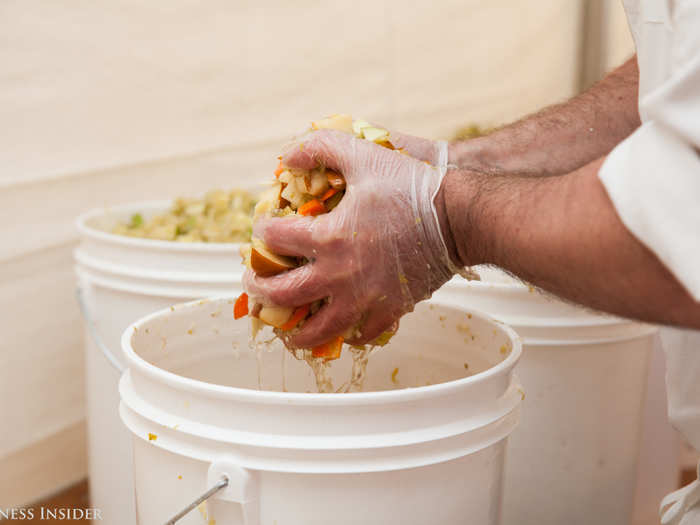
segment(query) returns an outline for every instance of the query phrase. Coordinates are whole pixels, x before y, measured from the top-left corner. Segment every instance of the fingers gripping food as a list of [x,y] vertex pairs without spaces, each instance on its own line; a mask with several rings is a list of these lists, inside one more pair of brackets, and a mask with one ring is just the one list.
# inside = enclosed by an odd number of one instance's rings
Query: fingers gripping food
[[[254,210],[254,221],[263,217],[282,217],[292,215],[313,217],[331,212],[341,201],[347,188],[343,175],[322,166],[307,170],[287,168],[281,161],[274,173],[275,178],[268,190],[264,192]],[[272,326],[277,334],[282,336],[286,333],[300,328],[306,320],[320,308],[327,299],[318,300],[296,307],[264,305],[244,294],[238,300],[246,302],[245,312],[251,316],[254,335],[263,324]],[[309,263],[306,258],[273,253],[260,239],[253,237],[251,243],[242,247],[241,252],[245,265],[260,276],[269,277]],[[339,114],[311,123],[311,130],[331,129],[351,134],[358,138],[371,141],[389,149],[395,150],[387,130],[374,126],[365,120],[353,120],[350,115]],[[352,334],[340,334],[323,344],[310,349],[312,357],[330,360],[340,357],[343,341]],[[376,344],[386,344],[393,333],[386,333],[377,339]],[[245,311],[240,305],[237,312]]]

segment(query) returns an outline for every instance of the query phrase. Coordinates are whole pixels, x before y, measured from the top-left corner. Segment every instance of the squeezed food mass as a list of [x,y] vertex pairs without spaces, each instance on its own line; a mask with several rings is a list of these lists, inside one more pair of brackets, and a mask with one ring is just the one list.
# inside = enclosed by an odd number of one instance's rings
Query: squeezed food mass
[[252,229],[252,212],[256,203],[256,198],[252,193],[237,188],[229,191],[219,190],[208,191],[203,198],[177,198],[168,211],[147,218],[139,213],[133,214],[128,222],[120,223],[111,231],[116,234],[148,239],[183,242],[236,243],[246,243],[250,241]]
[[[345,195],[346,183],[344,175],[320,166],[307,171],[286,166],[280,161],[271,185],[262,195],[254,210],[253,221],[263,217],[281,217],[297,215],[314,217],[332,212]],[[347,391],[361,389],[371,348],[387,344],[394,332],[385,332],[368,345],[351,348],[353,362],[352,377],[335,391],[327,372],[329,362],[340,357],[344,341],[350,339],[358,333],[361,326],[353,326],[342,334],[338,334],[325,343],[309,349],[295,349],[290,351],[298,359],[305,360],[314,372],[319,392]],[[294,308],[267,304],[243,293],[236,303],[233,316],[237,319],[248,314],[251,318],[251,331],[253,342],[262,326],[268,325],[283,342],[302,328],[307,319],[316,313],[329,299],[318,300]],[[305,258],[284,256],[273,253],[260,238],[252,238],[250,244],[242,246],[241,253],[245,265],[261,277],[269,277],[302,266],[308,262]],[[357,138],[370,141],[401,154],[392,143],[389,131],[375,126],[364,120],[354,120],[350,115],[338,114],[312,123],[311,130],[329,129],[352,134]]]

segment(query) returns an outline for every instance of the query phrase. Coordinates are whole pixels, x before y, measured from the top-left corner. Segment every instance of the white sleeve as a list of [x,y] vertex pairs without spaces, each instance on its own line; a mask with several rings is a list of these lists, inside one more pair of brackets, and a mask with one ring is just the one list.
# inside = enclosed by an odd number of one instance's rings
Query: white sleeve
[[700,157],[698,151],[700,147],[700,28],[700,2],[678,2],[682,9],[674,14],[675,19],[672,44],[666,57],[671,61],[669,79],[640,99],[640,110],[645,117],[644,124],[611,152],[601,168],[599,175],[623,223],[642,242],[652,250],[696,300],[700,302]]

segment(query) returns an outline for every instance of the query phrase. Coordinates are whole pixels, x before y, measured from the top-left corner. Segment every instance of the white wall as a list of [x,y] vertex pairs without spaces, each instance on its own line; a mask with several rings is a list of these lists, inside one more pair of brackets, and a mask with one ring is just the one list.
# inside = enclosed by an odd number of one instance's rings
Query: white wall
[[404,2],[393,0],[262,2],[245,1],[141,0],[4,0],[0,5],[0,247],[0,415],[0,507],[30,501],[84,476],[83,396],[81,324],[73,296],[71,252],[77,238],[71,221],[82,210],[121,202],[204,192],[212,186],[233,186],[270,173],[282,142],[313,118],[333,112],[350,112],[403,130],[433,137],[449,137],[458,126],[472,121],[496,125],[575,94],[578,86],[582,8],[580,1],[542,2],[455,0]]

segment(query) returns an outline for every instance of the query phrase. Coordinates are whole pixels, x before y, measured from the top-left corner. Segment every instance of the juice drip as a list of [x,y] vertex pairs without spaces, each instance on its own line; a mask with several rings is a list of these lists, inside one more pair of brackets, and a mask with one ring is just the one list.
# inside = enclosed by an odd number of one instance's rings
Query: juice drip
[[276,339],[276,337],[266,340],[259,341],[255,336],[250,336],[248,343],[250,348],[254,350],[256,358],[258,387],[258,390],[264,390],[263,385],[263,376],[262,378],[263,366],[262,355],[264,350],[270,351],[272,348],[272,344]]
[[319,393],[332,393],[335,391],[331,379],[328,374],[330,362],[322,358],[312,358],[310,350],[305,350],[305,360],[312,370],[314,374],[317,387]]
[[[287,352],[291,353],[296,359],[306,361],[313,373],[318,393],[341,393],[362,391],[367,369],[369,357],[375,347],[367,348],[348,348],[352,358],[351,378],[339,388],[335,390],[329,372],[332,361],[321,358],[314,358],[310,350],[299,349],[282,351],[282,383],[281,388],[283,392],[287,392]],[[276,335],[267,340],[257,340],[257,334],[250,336],[249,347],[255,351],[257,365],[258,389],[263,391],[263,351],[272,351],[272,343],[279,339]]]
[[352,359],[351,379],[336,391],[338,392],[357,392],[362,391],[363,386],[370,354],[373,348],[374,347],[368,348],[350,348]]
[[282,365],[282,390],[283,392],[287,392],[286,380],[287,368],[287,352],[283,350],[283,351],[279,352],[281,353]]

